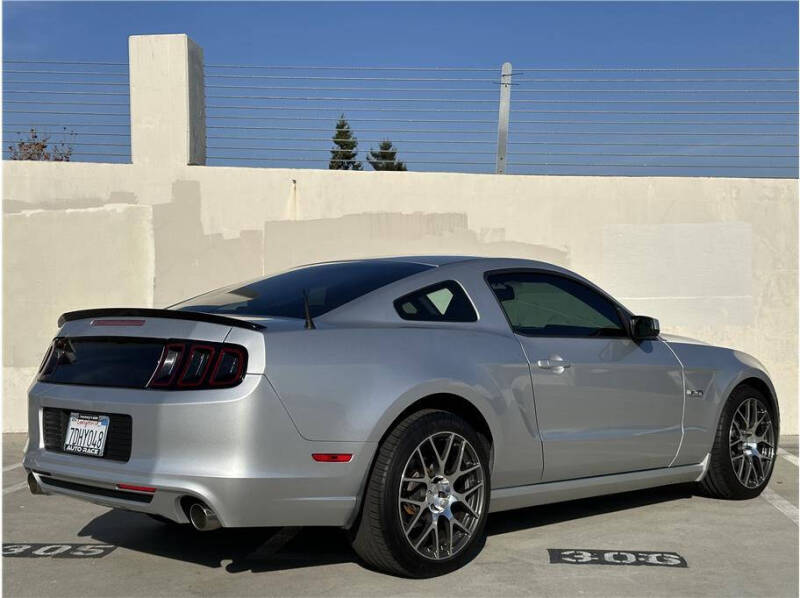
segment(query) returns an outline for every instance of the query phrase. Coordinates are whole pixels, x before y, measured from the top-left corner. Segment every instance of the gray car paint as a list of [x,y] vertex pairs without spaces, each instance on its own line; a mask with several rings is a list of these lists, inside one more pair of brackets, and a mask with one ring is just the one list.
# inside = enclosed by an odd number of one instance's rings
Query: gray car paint
[[[316,329],[306,330],[302,321],[284,318],[247,318],[267,326],[264,332],[201,322],[148,318],[141,328],[103,327],[104,335],[199,339],[244,345],[250,354],[245,382],[231,389],[180,392],[82,387],[33,382],[29,392],[29,441],[24,467],[69,480],[110,487],[119,482],[153,485],[159,489],[150,505],[44,486],[49,493],[70,495],[111,506],[156,513],[183,523],[187,521],[178,500],[187,494],[208,502],[225,526],[298,525],[350,525],[357,513],[359,500],[378,442],[403,411],[430,395],[449,394],[470,402],[485,419],[493,440],[492,511],[696,479],[703,476],[722,404],[735,385],[747,378],[758,378],[775,394],[766,371],[754,358],[734,351],[667,337],[638,344],[627,338],[588,343],[523,339],[514,335],[484,277],[488,270],[537,268],[570,276],[596,288],[580,276],[553,265],[525,260],[444,256],[391,258],[426,263],[437,267],[382,287],[315,319]],[[45,451],[41,437],[41,408],[47,406],[131,414],[134,422],[133,454],[128,464]],[[443,280],[456,280],[466,291],[478,314],[477,322],[444,324],[403,321],[393,309],[394,298]],[[539,373],[528,362],[560,352],[569,354],[575,366],[567,376]],[[68,337],[94,335],[90,320],[67,322],[59,333]],[[351,463],[317,463],[309,457],[314,452],[353,452]],[[704,390],[703,399],[686,399],[683,385]]]
[[[545,467],[543,480],[551,481],[666,467],[672,462],[680,444],[684,393],[680,363],[664,342],[648,340],[637,343],[630,339],[520,337],[532,364],[535,398],[543,446]],[[562,371],[537,367],[537,360],[564,359],[570,366]]]

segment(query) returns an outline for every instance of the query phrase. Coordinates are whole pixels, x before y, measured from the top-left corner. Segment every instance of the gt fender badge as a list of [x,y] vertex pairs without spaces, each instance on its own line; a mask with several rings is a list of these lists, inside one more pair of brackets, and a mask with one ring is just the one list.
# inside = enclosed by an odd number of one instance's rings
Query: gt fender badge
[[702,398],[704,394],[704,390],[688,389],[686,391],[686,395],[691,398]]

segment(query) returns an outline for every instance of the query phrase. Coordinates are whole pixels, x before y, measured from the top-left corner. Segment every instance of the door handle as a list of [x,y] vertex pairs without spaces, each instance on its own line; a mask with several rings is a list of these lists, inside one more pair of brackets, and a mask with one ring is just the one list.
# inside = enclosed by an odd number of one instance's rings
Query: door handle
[[559,374],[564,372],[567,368],[571,367],[571,363],[564,360],[559,356],[555,355],[550,357],[549,359],[541,359],[536,361],[536,366],[542,369],[551,370],[555,373]]

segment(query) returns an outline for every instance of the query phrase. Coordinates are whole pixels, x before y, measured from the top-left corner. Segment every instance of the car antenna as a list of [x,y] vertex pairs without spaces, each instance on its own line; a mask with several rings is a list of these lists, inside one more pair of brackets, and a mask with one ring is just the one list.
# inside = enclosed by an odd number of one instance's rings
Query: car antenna
[[304,312],[305,314],[305,329],[316,329],[315,325],[311,316],[310,309],[308,294],[307,290],[303,289]]

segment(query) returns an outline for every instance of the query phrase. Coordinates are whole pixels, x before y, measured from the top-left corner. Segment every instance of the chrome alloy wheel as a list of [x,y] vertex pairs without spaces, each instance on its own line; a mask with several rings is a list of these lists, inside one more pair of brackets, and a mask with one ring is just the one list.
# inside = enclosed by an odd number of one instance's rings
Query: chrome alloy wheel
[[425,558],[436,560],[449,559],[468,545],[485,507],[486,490],[483,470],[476,450],[464,437],[452,432],[441,432],[430,436],[420,443],[409,458],[403,471],[399,492],[400,521],[406,538],[413,549]]
[[730,456],[734,471],[740,483],[747,488],[757,488],[768,478],[775,456],[775,446],[774,429],[769,412],[764,404],[758,398],[747,398],[740,404],[733,416],[730,429]]

